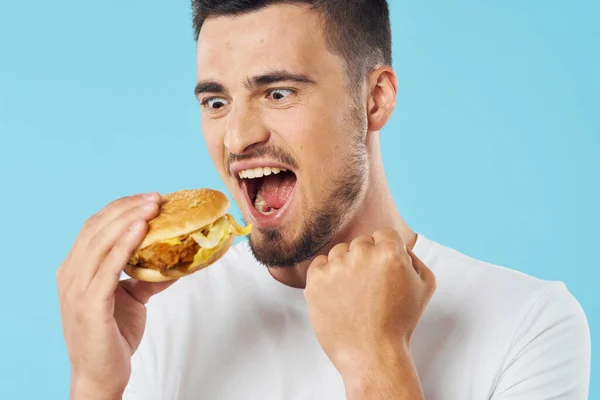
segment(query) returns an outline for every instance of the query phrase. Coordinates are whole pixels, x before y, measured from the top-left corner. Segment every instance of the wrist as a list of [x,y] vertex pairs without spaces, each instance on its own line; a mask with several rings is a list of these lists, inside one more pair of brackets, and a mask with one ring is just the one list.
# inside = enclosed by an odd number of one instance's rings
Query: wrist
[[354,348],[342,353],[338,353],[336,360],[336,367],[344,379],[360,380],[365,376],[369,375],[384,368],[394,367],[408,363],[412,363],[412,356],[410,352],[409,345],[402,342],[392,342],[384,340],[378,340],[376,345],[360,348]]
[[378,352],[362,358],[362,362],[341,372],[348,400],[393,399],[422,399],[423,397],[420,381],[410,352],[407,347],[387,347]]
[[73,376],[70,389],[70,400],[121,400],[124,389],[110,387],[109,385],[103,385],[88,379],[78,377],[76,378]]

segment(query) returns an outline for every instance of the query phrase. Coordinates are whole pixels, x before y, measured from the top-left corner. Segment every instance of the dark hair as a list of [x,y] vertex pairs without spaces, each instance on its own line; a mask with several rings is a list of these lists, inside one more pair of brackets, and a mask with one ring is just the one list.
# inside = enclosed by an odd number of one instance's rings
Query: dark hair
[[363,78],[370,68],[383,64],[392,65],[391,36],[391,30],[387,0],[192,0],[193,20],[196,40],[204,22],[208,17],[225,15],[232,16],[241,15],[276,4],[305,4],[321,14],[323,20],[329,48],[345,60],[349,79]]

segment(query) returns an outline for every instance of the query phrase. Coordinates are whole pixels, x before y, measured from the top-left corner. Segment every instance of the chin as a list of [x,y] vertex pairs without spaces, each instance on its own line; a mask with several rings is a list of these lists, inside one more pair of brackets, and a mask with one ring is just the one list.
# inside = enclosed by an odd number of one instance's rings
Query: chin
[[322,249],[329,243],[341,227],[341,217],[337,210],[329,210],[329,212],[319,211],[314,211],[303,216],[302,220],[293,225],[289,223],[276,228],[260,229],[254,229],[250,236],[249,242],[254,256],[260,263],[273,268],[292,268],[301,263],[310,261],[319,254]]
[[260,233],[256,231],[250,236],[249,243],[253,254],[257,261],[266,266],[272,268],[280,268],[293,267],[299,263],[297,255],[297,250],[293,241],[285,240],[278,229],[270,229],[269,231]]

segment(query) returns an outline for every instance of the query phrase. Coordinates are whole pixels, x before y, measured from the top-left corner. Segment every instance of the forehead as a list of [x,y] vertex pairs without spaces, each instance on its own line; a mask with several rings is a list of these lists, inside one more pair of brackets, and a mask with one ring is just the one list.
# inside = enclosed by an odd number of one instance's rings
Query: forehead
[[292,5],[277,5],[235,17],[228,16],[208,18],[203,25],[198,39],[197,58],[198,75],[199,79],[215,78],[232,79],[264,73],[267,70],[289,70],[316,75],[323,74],[342,67],[341,59],[329,51],[326,43],[320,15],[304,6]]

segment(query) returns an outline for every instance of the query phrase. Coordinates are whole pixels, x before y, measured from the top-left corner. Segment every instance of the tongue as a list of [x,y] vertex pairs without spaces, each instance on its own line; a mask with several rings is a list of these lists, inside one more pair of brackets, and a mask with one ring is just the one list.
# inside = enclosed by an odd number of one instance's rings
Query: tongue
[[293,173],[279,173],[281,174],[271,175],[263,178],[262,195],[267,205],[274,209],[279,209],[285,205],[290,200],[296,179]]

